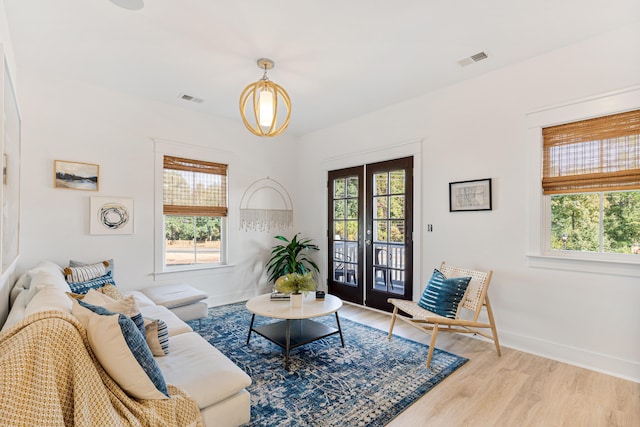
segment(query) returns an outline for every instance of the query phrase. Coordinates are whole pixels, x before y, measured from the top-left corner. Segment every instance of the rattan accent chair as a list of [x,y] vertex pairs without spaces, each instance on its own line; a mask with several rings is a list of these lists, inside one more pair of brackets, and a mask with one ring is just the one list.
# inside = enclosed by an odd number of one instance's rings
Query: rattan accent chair
[[[422,308],[417,302],[391,298],[387,301],[394,306],[389,332],[388,339],[391,339],[396,319],[399,319],[431,335],[431,339],[426,364],[429,368],[432,358],[438,332],[453,332],[477,334],[494,341],[499,357],[501,353],[496,326],[487,291],[492,277],[492,271],[485,272],[450,266],[442,262],[439,270],[446,278],[463,277],[472,277],[463,298],[458,306],[455,318],[445,317]],[[488,323],[478,320],[484,306],[488,319]],[[492,334],[481,329],[490,329]],[[400,314],[401,311],[408,315]]]

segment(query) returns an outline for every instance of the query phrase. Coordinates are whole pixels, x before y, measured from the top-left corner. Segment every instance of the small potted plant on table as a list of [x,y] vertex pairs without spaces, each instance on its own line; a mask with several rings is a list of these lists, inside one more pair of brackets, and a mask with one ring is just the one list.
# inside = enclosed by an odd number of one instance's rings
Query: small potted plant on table
[[[314,290],[316,286],[312,276],[312,272],[320,272],[317,264],[309,257],[309,253],[313,251],[318,251],[319,247],[313,243],[311,239],[305,238],[298,239],[298,233],[290,240],[283,236],[275,236],[275,238],[284,242],[284,244],[277,245],[272,248],[271,257],[267,263],[267,272],[269,276],[269,280],[275,284],[280,277],[295,274],[302,277],[309,272],[309,278],[305,279],[295,276],[290,277],[289,282],[300,283],[304,281],[307,284],[301,285],[309,289],[300,289],[298,293]],[[283,292],[278,290],[278,286],[274,286],[274,290],[282,293],[295,294],[295,288],[293,292]],[[309,279],[314,286],[310,289]],[[286,286],[292,286],[291,283]]]
[[292,308],[298,308],[302,306],[303,292],[315,291],[316,287],[316,283],[312,276],[311,272],[304,273],[306,274],[292,273],[280,277],[276,280],[275,287],[276,291],[279,292],[291,295],[291,304]]

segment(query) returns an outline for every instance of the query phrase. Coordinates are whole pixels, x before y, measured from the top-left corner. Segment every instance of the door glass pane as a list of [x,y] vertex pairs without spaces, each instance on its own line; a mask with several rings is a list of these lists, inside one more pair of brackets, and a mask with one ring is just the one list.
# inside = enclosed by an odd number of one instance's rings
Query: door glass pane
[[389,277],[390,275],[389,285],[387,290],[392,293],[400,294],[404,294],[404,283],[405,283],[404,279],[405,273],[401,270],[389,270]]
[[378,244],[374,244],[374,265],[381,266],[386,266],[387,264],[387,245]]
[[358,219],[358,200],[356,199],[349,199],[345,202],[347,202],[347,218],[350,219]]
[[404,196],[389,196],[390,212],[390,218],[404,218],[405,216],[404,202],[405,198]]
[[400,220],[390,220],[389,239],[390,242],[395,242],[404,243],[405,239],[404,226],[404,221]]
[[345,194],[345,179],[341,178],[339,179],[335,179],[334,182],[334,198],[338,199],[339,198],[344,198]]
[[357,176],[355,177],[348,177],[347,180],[347,192],[346,196],[349,197],[358,197],[358,178]]
[[388,237],[387,228],[387,221],[385,220],[377,221],[379,220],[374,220],[374,242],[386,242]]
[[384,172],[374,174],[374,195],[384,195],[388,194],[388,173]]
[[391,187],[390,194],[405,194],[405,171],[403,170],[390,171],[390,181]]
[[344,263],[342,262],[335,262],[333,263],[333,267],[334,275],[333,280],[339,282],[343,282],[345,281],[344,270]]
[[387,207],[388,197],[374,197],[375,210],[374,211],[374,218],[379,219],[384,219],[388,218],[388,211]]
[[345,217],[345,200],[334,200],[334,219],[344,219]]
[[347,244],[346,242],[347,250],[347,256],[346,261],[354,263],[358,263],[358,243],[356,242],[348,242]]
[[345,253],[344,244],[343,242],[334,242],[334,244],[333,259],[337,261],[344,261],[344,257]]
[[346,236],[345,235],[345,225],[343,221],[334,221],[334,225],[333,230],[334,240],[344,240]]
[[357,241],[358,237],[358,221],[356,220],[353,221],[349,220],[351,221],[346,221],[347,225],[347,240],[353,241]]

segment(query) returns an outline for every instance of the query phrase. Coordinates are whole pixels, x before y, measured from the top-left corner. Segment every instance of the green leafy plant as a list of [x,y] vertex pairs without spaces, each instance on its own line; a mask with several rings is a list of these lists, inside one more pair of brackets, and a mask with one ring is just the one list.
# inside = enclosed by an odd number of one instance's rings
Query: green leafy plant
[[316,283],[310,271],[304,274],[295,273],[287,274],[278,278],[275,283],[275,290],[282,293],[289,294],[297,294],[304,292],[314,291],[316,288]]
[[310,272],[319,272],[318,265],[307,255],[312,251],[318,251],[319,247],[312,243],[312,239],[304,238],[298,239],[298,233],[290,240],[282,236],[275,236],[275,238],[286,243],[274,246],[271,252],[271,257],[267,263],[267,272],[269,276],[269,281],[274,282],[280,277],[292,273],[304,274]]

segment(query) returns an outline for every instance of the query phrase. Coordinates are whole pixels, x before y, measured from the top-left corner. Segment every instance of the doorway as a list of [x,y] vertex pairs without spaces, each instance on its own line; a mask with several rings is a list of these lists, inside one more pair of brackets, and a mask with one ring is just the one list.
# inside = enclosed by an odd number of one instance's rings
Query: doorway
[[328,249],[330,247],[328,285],[329,292],[347,301],[391,312],[392,306],[386,302],[388,298],[412,299],[413,245],[413,156],[399,159],[367,164],[328,172]]

